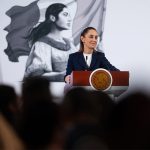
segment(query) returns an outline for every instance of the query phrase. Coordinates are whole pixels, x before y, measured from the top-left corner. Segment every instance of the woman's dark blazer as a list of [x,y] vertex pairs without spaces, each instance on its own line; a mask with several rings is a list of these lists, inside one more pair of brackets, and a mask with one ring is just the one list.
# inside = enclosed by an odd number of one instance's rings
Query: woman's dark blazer
[[83,53],[84,52],[78,52],[70,54],[69,56],[66,72],[66,76],[71,74],[72,71],[86,71],[84,70],[92,71],[99,68],[103,68],[107,70],[114,71],[119,71],[119,69],[118,69],[112,65],[111,64],[107,59],[104,54],[104,53],[96,51],[94,51],[92,55],[91,65],[88,67],[84,58]]

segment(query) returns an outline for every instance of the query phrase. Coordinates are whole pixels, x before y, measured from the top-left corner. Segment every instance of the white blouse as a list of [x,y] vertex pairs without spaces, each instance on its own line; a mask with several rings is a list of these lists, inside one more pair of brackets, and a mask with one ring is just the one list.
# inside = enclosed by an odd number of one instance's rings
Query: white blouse
[[88,66],[89,67],[91,63],[92,58],[92,54],[87,54],[83,53],[85,60],[85,61]]
[[26,66],[25,77],[37,70],[39,69],[44,71],[42,72],[61,72],[66,70],[67,63],[69,55],[70,54],[76,52],[77,50],[76,48],[70,40],[70,49],[66,51],[62,50],[59,49],[54,47],[49,44],[45,43],[46,42],[37,41],[32,47],[30,54],[27,60]]

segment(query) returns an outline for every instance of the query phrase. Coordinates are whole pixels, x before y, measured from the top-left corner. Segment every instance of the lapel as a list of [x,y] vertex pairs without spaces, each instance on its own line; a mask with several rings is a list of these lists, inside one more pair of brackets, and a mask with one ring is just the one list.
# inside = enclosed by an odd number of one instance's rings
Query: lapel
[[[79,65],[87,69],[87,65],[82,52],[80,52],[79,55]],[[95,64],[96,64],[97,60],[97,53],[94,51],[92,55],[92,58],[91,63],[89,69],[92,69]]]
[[80,52],[79,55],[79,65],[85,68],[87,68],[86,62],[83,55],[83,52]]
[[91,69],[96,63],[97,61],[97,55],[96,51],[93,51],[92,58],[90,66]]

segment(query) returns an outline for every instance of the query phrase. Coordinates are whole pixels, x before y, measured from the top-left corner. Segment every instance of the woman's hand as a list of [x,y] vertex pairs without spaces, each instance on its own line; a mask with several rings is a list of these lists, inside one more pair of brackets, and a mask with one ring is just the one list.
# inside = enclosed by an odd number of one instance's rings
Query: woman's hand
[[65,82],[69,84],[70,84],[71,78],[71,76],[69,75],[65,77]]

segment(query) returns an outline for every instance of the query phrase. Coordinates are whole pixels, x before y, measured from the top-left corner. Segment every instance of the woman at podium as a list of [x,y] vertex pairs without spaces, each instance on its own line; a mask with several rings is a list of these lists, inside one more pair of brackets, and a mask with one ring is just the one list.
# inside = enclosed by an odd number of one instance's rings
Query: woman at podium
[[82,32],[80,36],[80,48],[78,52],[73,53],[69,55],[69,57],[67,65],[65,78],[65,82],[69,83],[70,81],[70,75],[72,71],[92,71],[99,68],[103,68],[110,71],[119,71],[119,69],[118,69],[109,62],[105,56],[105,54],[101,52],[96,51],[95,49],[97,45],[98,39],[98,34],[95,28],[91,27],[86,27]]

